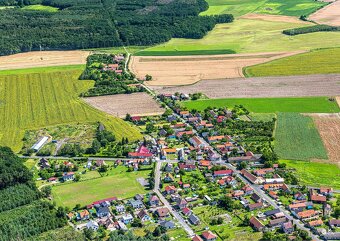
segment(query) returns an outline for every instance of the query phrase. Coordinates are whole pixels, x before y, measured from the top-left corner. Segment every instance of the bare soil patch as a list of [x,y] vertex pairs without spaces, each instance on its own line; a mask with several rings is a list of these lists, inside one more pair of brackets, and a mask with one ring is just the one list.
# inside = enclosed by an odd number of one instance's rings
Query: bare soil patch
[[304,51],[296,51],[294,52],[286,52],[243,54],[216,55],[182,56],[149,56],[145,57],[133,56],[130,62],[130,70],[136,74],[138,78],[144,78],[146,74],[153,76],[153,80],[146,83],[147,85],[152,86],[158,85],[163,86],[167,86],[186,85],[195,83],[201,80],[227,78],[231,78],[244,77],[242,70],[244,67],[254,65],[301,53]]
[[330,4],[319,10],[311,15],[310,15],[309,19],[316,22],[320,24],[325,24],[335,26],[340,26],[340,2],[339,0]]
[[149,95],[146,93],[134,93],[132,94],[125,94],[104,96],[84,98],[86,102],[94,107],[107,113],[111,115],[121,117],[121,118],[125,117],[127,113],[132,115],[145,116],[164,114],[164,109],[160,107],[158,103]]
[[311,23],[304,21],[299,20],[297,17],[291,16],[275,15],[263,14],[249,13],[239,18],[244,19],[249,19],[260,20],[276,22],[283,22],[292,23],[307,24],[311,24]]
[[86,63],[86,59],[90,52],[86,51],[34,51],[36,52],[31,52],[16,54],[8,56],[0,56],[0,70],[16,69],[20,69],[38,67],[58,66],[65,65],[69,65],[84,64]]
[[267,77],[245,78],[224,79],[208,80],[201,81],[195,84],[186,86],[176,87],[152,86],[153,89],[160,93],[173,93],[177,92],[188,93],[193,93],[202,92],[210,98],[245,98],[268,97],[294,97],[303,96],[340,96],[340,74],[331,74],[329,75],[311,75],[299,76],[277,77]]
[[313,117],[315,123],[319,131],[321,137],[326,148],[328,153],[329,161],[337,164],[340,165],[340,137],[339,139],[340,133],[340,114],[320,114],[316,115],[316,113]]

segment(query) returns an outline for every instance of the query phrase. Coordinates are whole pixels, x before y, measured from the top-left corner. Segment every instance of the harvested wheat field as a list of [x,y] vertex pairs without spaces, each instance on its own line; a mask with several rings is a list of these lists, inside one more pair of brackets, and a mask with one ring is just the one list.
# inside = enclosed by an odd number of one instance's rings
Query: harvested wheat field
[[292,16],[275,15],[265,14],[250,13],[245,15],[239,18],[244,19],[250,19],[267,21],[278,22],[296,23],[309,25],[312,23],[304,21],[303,21],[296,17]]
[[210,98],[241,98],[272,97],[291,97],[314,96],[336,96],[340,95],[340,74],[332,74],[328,75],[314,75],[298,76],[276,77],[237,78],[231,79],[205,80],[189,86],[174,87],[154,86],[151,88],[160,93],[173,93],[177,92],[188,93],[194,93],[201,92],[205,94]]
[[186,85],[195,83],[201,80],[214,79],[219,79],[244,77],[242,70],[244,67],[267,62],[276,59],[286,57],[300,53],[303,51],[296,51],[294,52],[259,53],[251,54],[239,54],[199,56],[162,56],[158,57],[152,56],[145,57],[133,56],[130,62],[130,70],[136,74],[138,78],[143,79],[147,73],[152,76],[153,80],[146,83],[147,85],[152,86],[158,85],[163,86],[167,86]]
[[340,26],[340,0],[334,2],[319,10],[311,15],[310,15],[309,19],[316,22],[320,24],[325,24],[335,26]]
[[31,52],[16,54],[7,56],[0,56],[0,70],[19,69],[31,68],[38,67],[59,66],[64,65],[71,65],[84,64],[86,63],[86,59],[90,52],[86,51],[37,51]]
[[145,116],[158,115],[164,113],[164,109],[160,107],[158,103],[149,95],[146,93],[135,93],[131,94],[124,94],[104,96],[84,98],[86,102],[94,107],[107,113],[111,115],[121,117],[125,117],[127,113],[132,115]]
[[314,114],[313,117],[315,123],[319,131],[320,135],[327,150],[330,163],[331,162],[336,162],[340,167],[340,137],[339,139],[340,133],[340,114]]

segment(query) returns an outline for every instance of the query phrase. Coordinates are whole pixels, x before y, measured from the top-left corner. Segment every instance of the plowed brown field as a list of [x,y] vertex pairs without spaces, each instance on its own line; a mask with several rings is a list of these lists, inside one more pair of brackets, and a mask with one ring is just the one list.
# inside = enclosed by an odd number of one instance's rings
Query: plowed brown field
[[67,65],[86,64],[86,59],[90,52],[86,51],[37,51],[33,52],[23,53],[6,56],[0,56],[0,70],[16,69],[20,69],[38,67],[58,66]]
[[146,84],[151,86],[160,85],[165,86],[186,85],[195,83],[201,80],[244,77],[242,69],[247,66],[263,63],[276,59],[285,57],[301,53],[301,51],[297,51],[293,52],[260,53],[250,54],[241,54],[198,56],[162,56],[158,57],[154,56],[143,57],[133,56],[130,62],[130,70],[136,74],[138,78],[144,78],[146,74],[153,76],[153,80],[146,83]]
[[340,114],[320,114],[316,115],[313,115],[313,118],[316,125],[319,131],[321,137],[326,148],[328,153],[329,161],[332,162],[337,163],[339,166],[340,164]]
[[237,78],[231,79],[205,80],[192,85],[176,87],[152,86],[153,89],[160,93],[173,93],[177,92],[188,93],[194,93],[201,92],[205,94],[210,98],[239,98],[274,97],[283,97],[316,96],[340,96],[340,74],[331,74],[329,75],[314,75],[298,76],[276,77]]
[[340,26],[340,0],[338,0],[330,4],[319,10],[311,15],[310,15],[309,19],[314,21],[320,24],[325,24],[335,26]]
[[132,94],[125,94],[104,96],[84,98],[85,101],[92,106],[109,114],[120,117],[125,117],[127,113],[132,115],[145,116],[164,114],[164,109],[160,107],[155,100],[153,100],[151,96],[146,93],[134,93]]

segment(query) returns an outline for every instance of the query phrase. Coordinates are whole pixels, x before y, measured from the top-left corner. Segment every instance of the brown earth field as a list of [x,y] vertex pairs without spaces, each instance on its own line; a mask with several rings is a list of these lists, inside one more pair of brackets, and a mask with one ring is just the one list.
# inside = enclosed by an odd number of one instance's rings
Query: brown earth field
[[275,15],[265,14],[250,13],[239,17],[242,19],[249,19],[260,20],[276,22],[281,22],[296,23],[309,25],[312,23],[304,21],[303,21],[296,17],[292,16]]
[[240,54],[197,56],[149,56],[145,57],[133,56],[130,61],[129,68],[138,78],[143,79],[147,73],[152,76],[153,80],[146,83],[147,85],[152,86],[158,85],[165,86],[187,85],[195,83],[201,80],[231,78],[244,77],[242,70],[245,67],[267,62],[276,59],[286,57],[297,54],[302,53],[302,51],[296,51],[294,52],[256,53],[252,54]]
[[57,66],[68,65],[85,64],[87,56],[91,53],[88,51],[36,51],[30,52],[17,54],[6,56],[0,56],[0,70],[17,69],[40,67]]
[[339,139],[340,133],[340,114],[338,113],[336,114],[314,114],[312,115],[317,128],[318,128],[320,135],[327,150],[329,159],[330,162],[337,163],[340,167],[340,137]]
[[111,115],[116,116],[123,118],[128,113],[133,116],[147,116],[163,114],[164,110],[151,96],[146,93],[134,93],[130,94],[125,94],[113,95],[94,97],[84,98],[85,101],[92,106],[107,113]]
[[245,78],[224,79],[208,80],[201,81],[195,84],[186,86],[171,87],[157,86],[151,86],[157,93],[173,93],[177,92],[186,93],[195,93],[200,92],[206,95],[210,98],[245,98],[268,97],[281,97],[314,96],[340,96],[340,74],[331,74],[329,75],[313,75],[299,76],[277,77],[267,77]]
[[309,19],[316,22],[320,24],[325,24],[335,26],[340,26],[340,0],[338,0],[330,4],[319,10],[311,15],[310,15]]

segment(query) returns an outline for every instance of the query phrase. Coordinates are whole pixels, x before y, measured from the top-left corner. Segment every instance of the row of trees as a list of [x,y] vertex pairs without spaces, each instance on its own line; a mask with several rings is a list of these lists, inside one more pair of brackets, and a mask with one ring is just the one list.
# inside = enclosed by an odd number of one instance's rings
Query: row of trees
[[284,29],[283,34],[289,35],[292,36],[297,35],[310,33],[317,32],[325,32],[336,31],[340,31],[340,27],[331,26],[327,25],[312,25],[314,26],[310,26],[304,27],[296,28],[285,30]]

